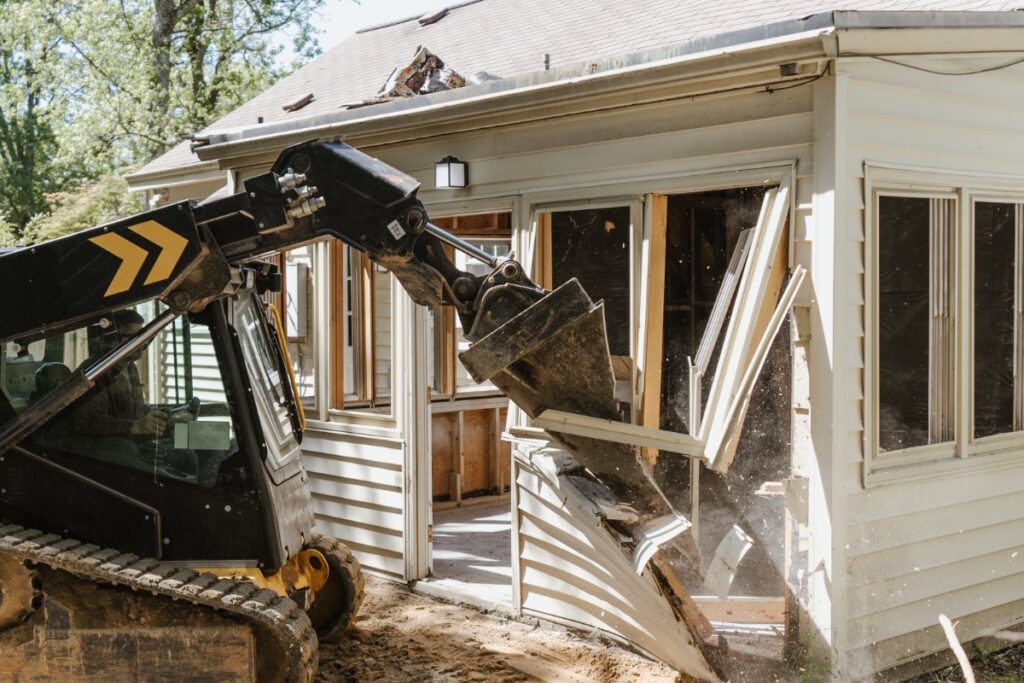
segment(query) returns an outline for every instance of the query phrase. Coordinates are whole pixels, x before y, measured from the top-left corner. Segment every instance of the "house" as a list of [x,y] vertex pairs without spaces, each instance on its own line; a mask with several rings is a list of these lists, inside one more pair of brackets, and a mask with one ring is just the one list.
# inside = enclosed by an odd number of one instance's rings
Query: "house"
[[[481,0],[358,33],[129,178],[156,203],[234,190],[242,179],[265,170],[285,146],[313,137],[338,137],[421,180],[420,196],[436,222],[497,255],[513,252],[547,286],[578,276],[605,305],[610,345],[629,415],[639,425],[716,441],[713,457],[697,460],[674,453],[670,442],[642,441],[665,490],[695,522],[705,585],[718,581],[730,597],[707,608],[743,612],[743,566],[755,560],[770,576],[750,576],[747,595],[785,598],[786,638],[837,680],[896,679],[949,661],[938,615],[950,616],[965,643],[1024,622],[1024,293],[1024,17],[1013,3],[990,1],[715,3]],[[699,678],[714,679],[699,618],[680,620],[646,573],[633,575],[615,540],[597,524],[603,511],[566,479],[537,425],[494,392],[472,386],[454,355],[464,340],[450,312],[418,310],[388,276],[349,248],[324,242],[284,255],[291,352],[307,406],[306,462],[324,531],[348,541],[368,570],[408,582],[431,572],[431,501],[509,490],[512,505],[513,605],[522,612],[611,633]],[[468,84],[409,97],[378,97],[423,45]],[[434,163],[451,155],[468,164],[468,187],[437,189]]]

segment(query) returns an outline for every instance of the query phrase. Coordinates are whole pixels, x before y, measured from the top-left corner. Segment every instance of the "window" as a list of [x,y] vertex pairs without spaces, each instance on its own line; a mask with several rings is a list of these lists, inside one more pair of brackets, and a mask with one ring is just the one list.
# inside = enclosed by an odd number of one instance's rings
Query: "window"
[[[871,232],[871,296],[869,360],[871,364],[869,395],[873,414],[867,469],[869,477],[889,466],[1006,452],[1011,458],[1024,430],[1024,311],[1024,204],[1019,190],[996,181],[982,190],[979,179],[926,175],[887,169],[871,169],[873,224]],[[894,472],[881,480],[902,477]]]
[[[458,354],[469,347],[459,317],[451,307],[442,307],[429,310],[430,344],[427,355],[430,365],[428,373],[434,398],[454,398],[496,392],[494,385],[488,381],[478,385],[458,359]],[[498,258],[507,257],[511,252],[511,214],[503,212],[432,218],[434,223],[471,244]],[[490,274],[491,268],[477,259],[445,246],[448,256],[458,269],[477,275]]]
[[304,407],[312,409],[316,407],[317,392],[316,361],[316,338],[317,316],[315,304],[317,284],[315,277],[317,245],[308,245],[283,253],[283,264],[282,315],[285,327],[289,353],[299,397]]
[[1024,281],[1024,203],[976,201],[973,207],[974,230],[973,379],[973,434],[977,438],[1022,430],[1024,388],[1021,375],[1024,349],[1024,321],[1022,295]]
[[[154,477],[205,487],[214,486],[222,464],[238,450],[229,398],[210,328],[181,316],[165,327],[148,343],[99,378],[93,388],[31,435],[28,443],[37,450],[64,458],[88,458],[102,468],[126,469]],[[24,347],[8,342],[0,359],[0,404],[11,412],[0,409],[0,419],[8,420],[66,382],[74,370],[89,368],[138,333],[155,316],[156,305],[144,304],[135,309],[122,309],[96,319],[79,328],[40,339]]]
[[893,451],[953,441],[955,418],[955,279],[954,274],[955,200],[951,198],[903,196],[880,194],[877,199],[878,227],[878,341],[879,450]]

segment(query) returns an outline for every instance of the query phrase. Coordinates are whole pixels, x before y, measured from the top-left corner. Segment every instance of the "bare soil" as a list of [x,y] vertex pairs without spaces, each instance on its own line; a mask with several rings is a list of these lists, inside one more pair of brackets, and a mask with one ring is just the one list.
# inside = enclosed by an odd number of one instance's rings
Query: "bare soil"
[[469,607],[449,604],[413,593],[400,584],[367,577],[366,598],[353,628],[337,644],[321,644],[318,682],[333,683],[356,681],[429,681],[434,682],[479,681],[495,682],[539,680],[557,682],[673,682],[681,679],[672,668],[618,647],[597,634],[579,634],[533,620],[517,620],[499,612],[482,612]]

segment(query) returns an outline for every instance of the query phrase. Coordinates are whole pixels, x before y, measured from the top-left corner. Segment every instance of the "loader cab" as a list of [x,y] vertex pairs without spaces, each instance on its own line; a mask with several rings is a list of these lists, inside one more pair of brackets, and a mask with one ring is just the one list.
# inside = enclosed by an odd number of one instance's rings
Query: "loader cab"
[[[198,565],[258,566],[274,571],[310,536],[313,521],[300,454],[297,409],[274,325],[253,289],[241,289],[236,297],[212,304],[198,314],[179,316],[160,330],[147,345],[98,378],[94,387],[35,431],[0,461],[0,503],[7,519],[163,560]],[[18,415],[133,337],[163,309],[156,301],[135,307],[113,311],[76,328],[29,341],[7,342],[0,349],[0,423]]]

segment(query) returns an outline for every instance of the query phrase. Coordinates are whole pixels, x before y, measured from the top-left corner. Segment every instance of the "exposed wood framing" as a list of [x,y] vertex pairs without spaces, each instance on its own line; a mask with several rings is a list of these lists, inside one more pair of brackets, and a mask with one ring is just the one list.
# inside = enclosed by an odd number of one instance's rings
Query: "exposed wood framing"
[[[648,267],[646,275],[646,310],[644,366],[642,370],[643,384],[641,399],[640,422],[645,427],[658,428],[660,424],[663,352],[663,337],[667,211],[668,204],[666,195],[650,195],[651,211],[651,222],[648,243]],[[653,465],[658,456],[658,450],[648,447],[642,449],[641,454],[646,463]]]
[[542,212],[537,215],[537,225],[535,249],[537,262],[538,284],[547,289],[551,289],[553,281],[551,243],[551,223],[552,217],[550,212]]
[[438,508],[460,506],[471,500],[496,493],[503,496],[509,477],[508,471],[511,448],[501,437],[504,424],[503,406],[485,406],[439,412],[432,415],[432,493],[435,498],[447,497],[433,504]]
[[358,310],[371,312],[362,316],[360,328],[361,336],[363,369],[362,375],[365,386],[362,387],[361,398],[368,399],[372,401],[375,395],[376,358],[374,300],[373,265],[367,255],[361,255],[359,262],[359,286],[360,306]]

